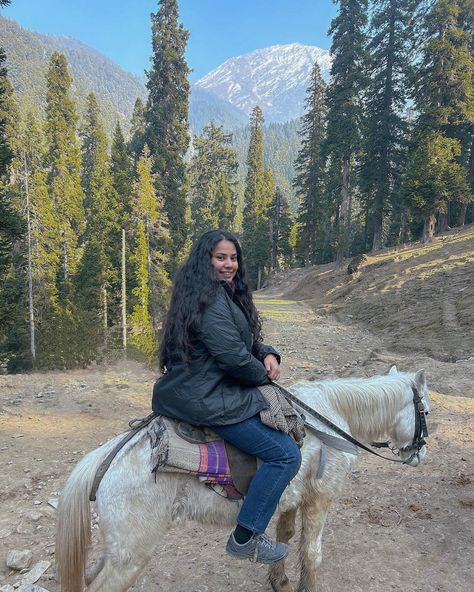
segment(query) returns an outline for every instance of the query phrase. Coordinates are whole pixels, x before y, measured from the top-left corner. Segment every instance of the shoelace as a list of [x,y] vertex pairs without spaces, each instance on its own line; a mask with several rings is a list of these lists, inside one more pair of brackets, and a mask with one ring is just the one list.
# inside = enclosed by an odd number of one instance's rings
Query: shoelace
[[260,544],[270,549],[274,549],[276,547],[276,543],[265,534],[264,533],[259,535],[255,536],[255,542],[256,540],[255,548],[252,560],[253,562],[257,562],[258,560]]

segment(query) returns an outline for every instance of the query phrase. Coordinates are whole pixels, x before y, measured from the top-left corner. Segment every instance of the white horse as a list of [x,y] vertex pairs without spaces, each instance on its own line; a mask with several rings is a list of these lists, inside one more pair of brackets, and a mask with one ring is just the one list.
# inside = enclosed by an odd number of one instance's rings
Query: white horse
[[[240,504],[218,496],[192,476],[172,473],[152,474],[150,444],[146,429],[139,432],[120,450],[103,478],[97,493],[99,523],[105,551],[86,578],[85,571],[91,530],[89,494],[98,467],[120,439],[121,435],[87,454],[77,465],[68,479],[61,496],[58,514],[56,557],[58,571],[64,592],[81,592],[87,583],[87,592],[123,592],[131,586],[151,557],[170,526],[186,520],[196,520],[204,524],[234,525]],[[413,402],[413,387],[422,399],[425,411],[429,410],[428,391],[423,370],[413,373],[401,373],[393,366],[389,374],[366,379],[352,378],[329,381],[297,383],[290,388],[296,396],[361,441],[368,442],[388,437],[402,460],[416,467],[426,455],[425,445],[415,454],[408,450],[414,440],[416,415]],[[317,568],[321,561],[321,540],[324,523],[331,503],[342,488],[344,481],[356,459],[354,455],[331,448],[327,449],[327,461],[322,478],[316,478],[321,452],[321,442],[309,431],[303,445],[301,469],[284,492],[279,505],[276,538],[287,543],[295,533],[295,513],[301,512],[302,529],[299,546],[301,570],[297,592],[315,592],[317,583]],[[269,580],[275,592],[291,592],[292,588],[285,574],[285,561],[270,566]],[[318,429],[331,433],[330,429],[318,424]]]

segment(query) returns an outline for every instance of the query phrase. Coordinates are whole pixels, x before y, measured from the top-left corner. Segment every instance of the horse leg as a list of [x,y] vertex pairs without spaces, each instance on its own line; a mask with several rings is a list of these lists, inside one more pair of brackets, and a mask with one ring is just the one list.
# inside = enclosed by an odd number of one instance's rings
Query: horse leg
[[103,568],[105,563],[105,555],[100,555],[93,565],[87,570],[85,581],[87,586],[89,586]]
[[301,505],[302,519],[302,526],[299,550],[300,556],[300,580],[298,585],[297,592],[316,592],[317,588],[317,569],[321,563],[322,557],[322,534],[324,525],[330,505],[330,499],[322,496],[309,503],[304,503]]
[[[288,543],[295,533],[295,521],[297,509],[296,507],[285,512],[281,513],[278,519],[276,531],[277,536],[277,540]],[[285,560],[282,560],[270,566],[269,571],[269,582],[275,592],[292,592],[292,588],[285,572]]]

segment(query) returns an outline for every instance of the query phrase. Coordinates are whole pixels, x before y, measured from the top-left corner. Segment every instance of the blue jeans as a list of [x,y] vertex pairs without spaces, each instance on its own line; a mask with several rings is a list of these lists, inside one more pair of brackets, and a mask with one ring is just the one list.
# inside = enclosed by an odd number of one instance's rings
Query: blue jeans
[[246,420],[235,424],[220,426],[212,426],[213,430],[224,439],[243,451],[264,461],[251,481],[249,489],[237,518],[237,523],[247,529],[259,534],[265,531],[270,520],[275,511],[280,498],[287,485],[297,472],[301,461],[300,451],[296,443],[289,435],[271,428],[262,423],[258,414]]

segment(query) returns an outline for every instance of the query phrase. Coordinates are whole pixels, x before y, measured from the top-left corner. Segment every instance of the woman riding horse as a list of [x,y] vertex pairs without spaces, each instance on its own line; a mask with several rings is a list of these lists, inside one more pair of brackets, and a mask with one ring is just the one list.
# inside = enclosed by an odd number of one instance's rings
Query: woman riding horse
[[288,545],[266,537],[265,531],[283,492],[297,471],[301,460],[299,448],[290,435],[267,426],[260,419],[259,412],[268,406],[258,387],[280,377],[280,356],[273,348],[262,343],[261,324],[246,281],[241,248],[236,238],[227,231],[214,230],[204,234],[194,246],[187,260],[177,273],[161,346],[161,365],[164,375],[154,385],[152,407],[155,412],[196,425],[208,426],[220,436],[245,452],[258,457],[263,462],[253,478],[237,519],[237,526],[228,539],[226,550],[232,557],[273,564],[288,555]]

